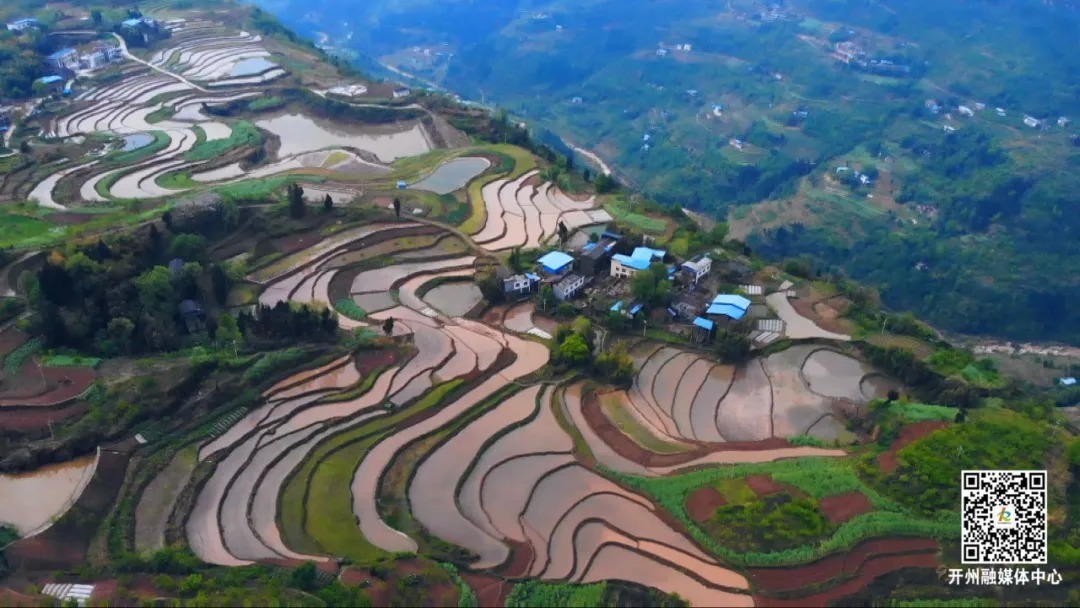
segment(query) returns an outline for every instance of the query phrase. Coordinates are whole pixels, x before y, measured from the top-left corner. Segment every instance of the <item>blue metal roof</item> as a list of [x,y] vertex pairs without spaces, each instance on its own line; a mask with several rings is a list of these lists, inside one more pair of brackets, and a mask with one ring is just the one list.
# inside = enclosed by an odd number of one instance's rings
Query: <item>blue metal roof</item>
[[650,262],[654,258],[662,260],[666,253],[664,250],[658,250],[646,247],[636,247],[631,256],[636,259],[643,259]]
[[538,261],[548,272],[557,273],[573,263],[574,259],[572,256],[560,251],[553,251],[541,257]]
[[610,242],[605,248],[606,251],[609,252],[613,249],[616,243],[614,242]]
[[617,233],[606,231],[601,233],[601,238],[609,238],[615,240],[622,238],[622,236]]
[[134,27],[143,23],[143,18],[131,18],[133,19],[124,20],[122,23],[123,26],[128,27]]
[[65,56],[69,55],[73,53],[78,53],[72,48],[65,48],[55,52],[48,56],[48,59],[58,59]]
[[621,310],[624,304],[624,302],[620,300],[614,304],[610,307],[609,311],[613,312],[617,312]]
[[629,311],[630,315],[635,315],[643,309],[643,304],[635,304]]
[[751,301],[745,297],[733,294],[719,294],[712,301],[713,304],[725,304],[734,306],[745,311],[751,304]]
[[51,84],[62,81],[64,79],[60,76],[52,75],[54,76],[48,76],[38,79],[38,81],[46,85]]
[[525,273],[526,278],[527,278],[531,281],[540,281],[541,279],[537,274],[533,273]]
[[667,312],[673,317],[677,317],[679,316],[678,311],[675,310],[671,308],[667,308]]
[[700,317],[694,318],[693,324],[698,327],[711,331],[714,327],[714,322],[710,320]]
[[641,259],[621,254],[616,254],[611,258],[616,261],[617,261],[624,266],[632,268],[636,270],[647,270],[651,262],[647,259]]
[[585,252],[589,251],[595,247],[596,247],[596,243],[590,242],[583,247],[582,251]]
[[745,315],[747,311],[732,304],[719,303],[714,303],[707,309],[706,314],[713,315],[724,315],[736,320],[742,319]]

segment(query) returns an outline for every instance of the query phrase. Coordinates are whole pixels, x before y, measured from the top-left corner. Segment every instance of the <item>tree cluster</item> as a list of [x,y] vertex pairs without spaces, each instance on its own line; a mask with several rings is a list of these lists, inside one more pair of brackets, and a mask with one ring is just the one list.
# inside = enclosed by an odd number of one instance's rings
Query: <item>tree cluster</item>
[[275,341],[318,340],[332,340],[338,328],[338,317],[328,309],[302,304],[280,301],[273,306],[262,304],[252,313],[242,312],[237,319],[237,324],[241,333],[255,339]]

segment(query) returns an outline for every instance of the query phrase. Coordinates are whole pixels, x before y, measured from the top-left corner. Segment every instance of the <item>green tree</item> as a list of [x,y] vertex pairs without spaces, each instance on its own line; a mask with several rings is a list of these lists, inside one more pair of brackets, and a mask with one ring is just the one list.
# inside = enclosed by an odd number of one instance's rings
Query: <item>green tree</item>
[[394,321],[393,317],[389,317],[383,322],[382,327],[385,335],[389,336],[392,334],[394,326]]
[[311,591],[315,589],[316,585],[316,577],[317,573],[315,564],[311,561],[306,561],[300,566],[293,570],[290,575],[290,586],[299,589],[306,591]]
[[303,196],[304,190],[296,183],[288,185],[287,192],[288,204],[290,216],[296,219],[304,218],[307,208]]
[[558,224],[558,230],[560,245],[565,244],[569,237],[569,230],[565,224],[561,220]]
[[162,220],[166,227],[171,231],[173,228],[173,216],[171,211],[165,211],[162,216]]
[[173,314],[172,307],[177,299],[172,280],[171,274],[165,266],[156,266],[138,276],[134,280],[144,312],[151,314],[163,313],[168,319]]
[[226,305],[232,282],[226,271],[222,268],[221,264],[215,264],[211,266],[210,277],[215,299],[221,305]]
[[555,305],[556,300],[553,288],[550,284],[546,284],[541,287],[539,294],[540,299],[543,309],[547,310]]
[[571,365],[576,366],[587,364],[590,359],[590,349],[584,338],[580,335],[575,333],[570,336],[560,345],[559,350],[561,360]]
[[95,26],[100,26],[103,20],[103,15],[101,10],[96,8],[91,11],[91,19]]
[[333,199],[329,193],[327,193],[324,198],[323,205],[324,212],[329,213],[333,209],[334,203]]
[[223,345],[235,349],[242,343],[243,338],[236,320],[230,313],[224,313],[219,316],[216,338]]
[[170,255],[176,258],[180,258],[186,261],[205,260],[207,249],[207,244],[206,239],[201,236],[193,234],[179,234],[173,240],[170,249]]
[[671,296],[672,284],[667,278],[669,269],[663,264],[658,262],[651,265],[647,270],[638,272],[633,278],[631,288],[633,295],[641,302],[650,308],[665,305]]
[[393,200],[393,206],[395,213],[396,217],[400,219],[401,211],[401,202],[399,198],[395,197]]
[[717,222],[713,228],[709,231],[709,241],[713,244],[718,245],[723,243],[726,238],[729,231],[729,226],[727,223]]
[[714,347],[715,352],[724,363],[738,363],[746,360],[750,354],[751,348],[751,344],[748,333],[732,328],[724,328],[717,331]]
[[597,193],[602,194],[609,193],[615,190],[617,183],[608,175],[600,172],[595,178],[594,183]]
[[629,387],[635,374],[634,364],[624,345],[620,344],[608,351],[597,356],[595,360],[595,370],[600,377],[614,385],[622,387]]
[[511,251],[508,257],[508,264],[514,272],[518,272],[522,271],[523,267],[521,256],[520,248],[514,247]]

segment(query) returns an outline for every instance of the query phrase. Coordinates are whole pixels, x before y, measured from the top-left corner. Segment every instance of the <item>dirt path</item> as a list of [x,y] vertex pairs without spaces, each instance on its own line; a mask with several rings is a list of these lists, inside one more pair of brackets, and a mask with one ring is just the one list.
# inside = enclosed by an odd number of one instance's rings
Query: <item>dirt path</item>
[[135,62],[146,66],[155,71],[167,76],[175,79],[203,93],[211,93],[211,91],[202,87],[179,75],[164,69],[131,54],[124,39],[117,34],[113,33],[113,37],[117,40],[124,56],[129,59]]

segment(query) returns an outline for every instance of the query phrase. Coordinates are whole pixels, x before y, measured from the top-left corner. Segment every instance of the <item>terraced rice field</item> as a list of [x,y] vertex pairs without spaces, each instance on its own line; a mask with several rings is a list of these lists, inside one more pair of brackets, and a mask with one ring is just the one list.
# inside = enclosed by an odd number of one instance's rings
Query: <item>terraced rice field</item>
[[[231,30],[212,22],[194,21],[177,26],[168,46],[148,58],[148,64],[130,63],[122,80],[94,85],[76,96],[68,112],[48,121],[42,135],[61,139],[94,134],[121,139],[127,151],[87,157],[61,166],[29,187],[27,196],[44,207],[60,210],[84,204],[97,204],[118,199],[154,199],[179,195],[189,190],[279,175],[285,172],[317,172],[320,177],[348,181],[391,171],[387,164],[399,158],[424,153],[434,147],[424,126],[417,123],[358,128],[349,131],[300,115],[285,115],[258,122],[278,142],[277,155],[261,165],[241,168],[237,156],[225,154],[253,144],[238,136],[237,122],[208,116],[204,108],[264,96],[266,87],[288,72],[269,59],[271,54],[261,36]],[[159,142],[130,149],[134,140]],[[335,148],[344,147],[367,152],[367,156]]]
[[538,171],[532,170],[515,179],[495,179],[480,190],[486,212],[486,223],[472,238],[487,251],[501,251],[516,247],[525,248],[538,248],[557,238],[559,222],[563,223],[571,230],[593,224],[605,223],[613,219],[607,212],[595,207],[595,197],[581,202],[570,198],[549,182],[538,185],[533,184],[538,181]]

